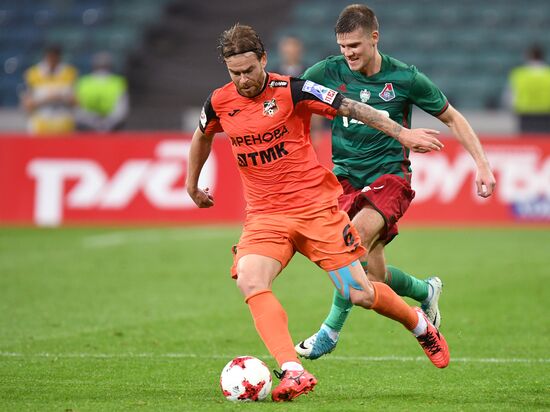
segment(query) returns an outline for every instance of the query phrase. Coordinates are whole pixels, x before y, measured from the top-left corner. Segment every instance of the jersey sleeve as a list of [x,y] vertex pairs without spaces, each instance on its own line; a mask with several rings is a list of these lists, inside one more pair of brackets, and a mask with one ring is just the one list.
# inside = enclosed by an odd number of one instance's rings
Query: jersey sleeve
[[336,91],[309,80],[291,78],[290,82],[291,86],[292,99],[295,106],[299,104],[305,105],[309,112],[321,115],[331,119],[335,117],[340,106],[341,106],[344,96],[340,93]]
[[201,111],[199,123],[199,127],[202,132],[206,134],[213,134],[224,131],[221,125],[220,120],[215,111],[212,105],[212,99],[213,93],[211,93],[206,100],[203,106]]
[[449,104],[447,98],[437,86],[425,75],[421,72],[417,71],[412,81],[409,97],[414,104],[431,115],[437,116],[443,113],[447,108]]
[[316,83],[322,84],[324,83],[326,64],[326,60],[322,60],[307,69],[300,77],[305,80],[310,80]]

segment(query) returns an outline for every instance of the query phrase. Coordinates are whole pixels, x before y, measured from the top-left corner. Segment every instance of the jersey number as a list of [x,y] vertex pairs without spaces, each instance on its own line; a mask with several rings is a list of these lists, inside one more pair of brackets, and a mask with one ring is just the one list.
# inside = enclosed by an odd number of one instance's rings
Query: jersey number
[[343,122],[343,126],[347,128],[351,124],[364,124],[364,123],[360,121],[353,118],[348,118],[347,116],[343,116],[342,119]]
[[351,246],[355,241],[355,237],[354,239],[353,233],[350,232],[351,227],[350,224],[347,224],[344,229],[343,231],[343,235],[344,241],[346,246]]
[[[343,126],[347,128],[351,124],[359,124],[364,125],[364,122],[357,120],[353,118],[349,118],[346,116],[342,116]],[[379,110],[377,109],[380,113],[387,117],[389,117],[389,112],[388,112],[384,110]]]

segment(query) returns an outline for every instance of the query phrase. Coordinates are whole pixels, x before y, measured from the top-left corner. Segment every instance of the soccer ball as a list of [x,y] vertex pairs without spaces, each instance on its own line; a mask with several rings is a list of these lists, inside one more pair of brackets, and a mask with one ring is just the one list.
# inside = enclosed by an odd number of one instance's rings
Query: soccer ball
[[220,385],[224,396],[231,401],[260,401],[264,399],[269,395],[272,385],[272,380],[270,372],[267,366],[263,361],[251,356],[241,356],[235,358],[226,364],[222,371],[220,378]]

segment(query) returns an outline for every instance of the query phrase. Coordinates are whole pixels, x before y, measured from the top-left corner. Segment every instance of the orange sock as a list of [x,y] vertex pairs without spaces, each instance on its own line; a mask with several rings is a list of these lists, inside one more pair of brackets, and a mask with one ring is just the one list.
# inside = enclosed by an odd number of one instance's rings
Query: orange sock
[[280,366],[286,362],[296,362],[300,363],[294,349],[294,345],[288,329],[288,319],[284,309],[271,290],[265,289],[246,297],[245,301],[248,305],[253,318],[257,331],[265,345],[271,354],[276,360]]
[[402,323],[408,330],[413,330],[418,323],[418,316],[412,307],[411,307],[387,285],[381,282],[372,282],[375,295],[374,302],[371,309],[384,316]]

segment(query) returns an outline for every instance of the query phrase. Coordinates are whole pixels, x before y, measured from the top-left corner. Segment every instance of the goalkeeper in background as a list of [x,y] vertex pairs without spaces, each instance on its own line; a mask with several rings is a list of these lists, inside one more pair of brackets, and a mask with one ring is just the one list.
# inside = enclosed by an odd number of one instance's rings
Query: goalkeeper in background
[[[437,276],[421,280],[393,266],[386,266],[384,248],[398,233],[397,222],[407,210],[415,194],[411,187],[411,170],[408,149],[382,132],[350,117],[340,116],[332,121],[332,157],[335,173],[345,193],[339,197],[340,208],[346,211],[359,231],[363,246],[368,250],[360,261],[370,281],[385,282],[399,295],[409,297],[421,303],[421,308],[438,329],[441,322],[438,300],[442,289],[442,281]],[[374,12],[365,5],[354,4],[346,7],[341,13],[335,25],[335,32],[341,55],[329,57],[306,70],[302,77],[338,91],[348,98],[360,101],[389,114],[390,118],[405,127],[410,127],[413,104],[442,121],[470,154],[475,162],[477,169],[476,183],[478,196],[489,197],[495,188],[495,179],[478,138],[468,122],[447,100],[444,94],[422,72],[378,51],[379,25]],[[353,305],[335,290],[330,312],[317,333],[296,345],[295,349],[303,357],[315,359],[335,349],[341,329]]]

